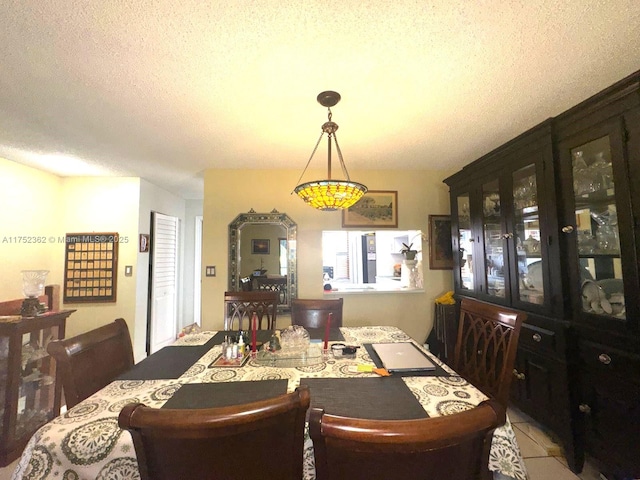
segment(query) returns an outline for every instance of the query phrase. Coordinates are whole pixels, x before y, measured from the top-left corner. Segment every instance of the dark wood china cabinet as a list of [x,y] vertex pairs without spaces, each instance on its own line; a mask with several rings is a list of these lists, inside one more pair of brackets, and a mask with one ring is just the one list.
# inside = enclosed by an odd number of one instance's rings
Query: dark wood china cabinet
[[23,317],[17,316],[9,321],[0,321],[0,467],[7,465],[19,457],[28,441],[36,430],[59,414],[61,405],[61,390],[60,383],[56,381],[55,360],[45,351],[49,342],[64,338],[65,334],[66,320],[75,310],[52,311],[35,317]]
[[570,468],[579,473],[587,452],[610,478],[640,477],[640,453],[636,440],[640,427],[640,300],[639,268],[640,248],[640,71],[558,116],[548,120],[470,164],[444,181],[450,186],[453,245],[455,252],[454,283],[457,296],[468,296],[526,311],[529,316],[521,334],[511,397],[513,404],[553,431],[562,444]]

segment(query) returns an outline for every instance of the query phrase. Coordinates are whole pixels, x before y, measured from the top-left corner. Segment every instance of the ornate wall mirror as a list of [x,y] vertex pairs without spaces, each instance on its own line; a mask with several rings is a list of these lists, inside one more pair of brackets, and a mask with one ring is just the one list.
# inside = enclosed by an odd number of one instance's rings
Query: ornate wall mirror
[[228,285],[229,291],[254,290],[274,290],[280,292],[280,305],[283,311],[289,310],[291,298],[297,298],[296,248],[297,234],[297,224],[287,215],[274,209],[271,213],[257,213],[252,209],[247,213],[239,214],[229,225],[229,274]]

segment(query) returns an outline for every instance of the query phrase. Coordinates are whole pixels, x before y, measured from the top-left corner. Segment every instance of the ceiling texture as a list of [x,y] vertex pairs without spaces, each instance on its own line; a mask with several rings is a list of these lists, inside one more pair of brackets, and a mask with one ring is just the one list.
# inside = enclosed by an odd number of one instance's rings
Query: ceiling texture
[[[3,0],[0,15],[0,157],[51,171],[61,176],[84,175],[139,176],[186,199],[203,198],[203,172],[209,168],[304,169],[328,112],[316,102],[316,95],[325,90],[339,91],[343,100],[333,108],[333,120],[340,125],[338,137],[349,172],[366,169],[440,169],[450,173],[548,118],[558,114],[640,68],[640,0],[528,0],[317,1],[96,0]],[[326,168],[326,148],[321,147],[309,168]]]

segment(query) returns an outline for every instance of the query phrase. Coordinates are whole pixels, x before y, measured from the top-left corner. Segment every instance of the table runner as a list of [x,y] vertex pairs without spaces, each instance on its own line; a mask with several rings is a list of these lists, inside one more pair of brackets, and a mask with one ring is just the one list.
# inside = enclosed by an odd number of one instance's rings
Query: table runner
[[[239,331],[235,330],[219,331],[214,335],[210,341],[212,345],[221,345],[224,341],[225,337],[237,337]],[[256,342],[267,343],[273,335],[273,331],[269,330],[256,330]],[[251,340],[251,332],[249,332],[249,347]]]
[[145,380],[168,379],[177,379],[182,375],[210,349],[207,344],[198,346],[167,346],[133,366],[130,370],[119,376],[116,380]]
[[184,384],[161,408],[184,409],[218,408],[269,399],[287,393],[287,380],[265,380],[261,381],[246,381],[230,383],[218,383]]
[[420,403],[399,377],[380,377],[374,378],[347,379],[343,378],[301,378],[300,385],[309,385],[311,397],[311,407],[324,408],[326,413],[357,418],[363,418],[377,420],[404,420],[424,418],[429,417]]
[[[324,341],[325,332],[325,328],[308,328],[304,327],[309,333],[311,339],[320,340]],[[343,342],[345,339],[342,333],[339,328],[330,328],[329,335],[329,341],[338,341]]]

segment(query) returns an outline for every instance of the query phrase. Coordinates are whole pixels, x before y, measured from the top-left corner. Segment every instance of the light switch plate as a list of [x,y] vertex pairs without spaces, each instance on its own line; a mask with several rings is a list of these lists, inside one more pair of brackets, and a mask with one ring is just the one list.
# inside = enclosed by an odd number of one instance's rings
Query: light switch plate
[[124,272],[125,276],[132,276],[132,269],[133,267],[129,265],[128,264],[125,268]]
[[216,266],[206,266],[206,268],[205,273],[206,277],[215,277],[216,275]]

